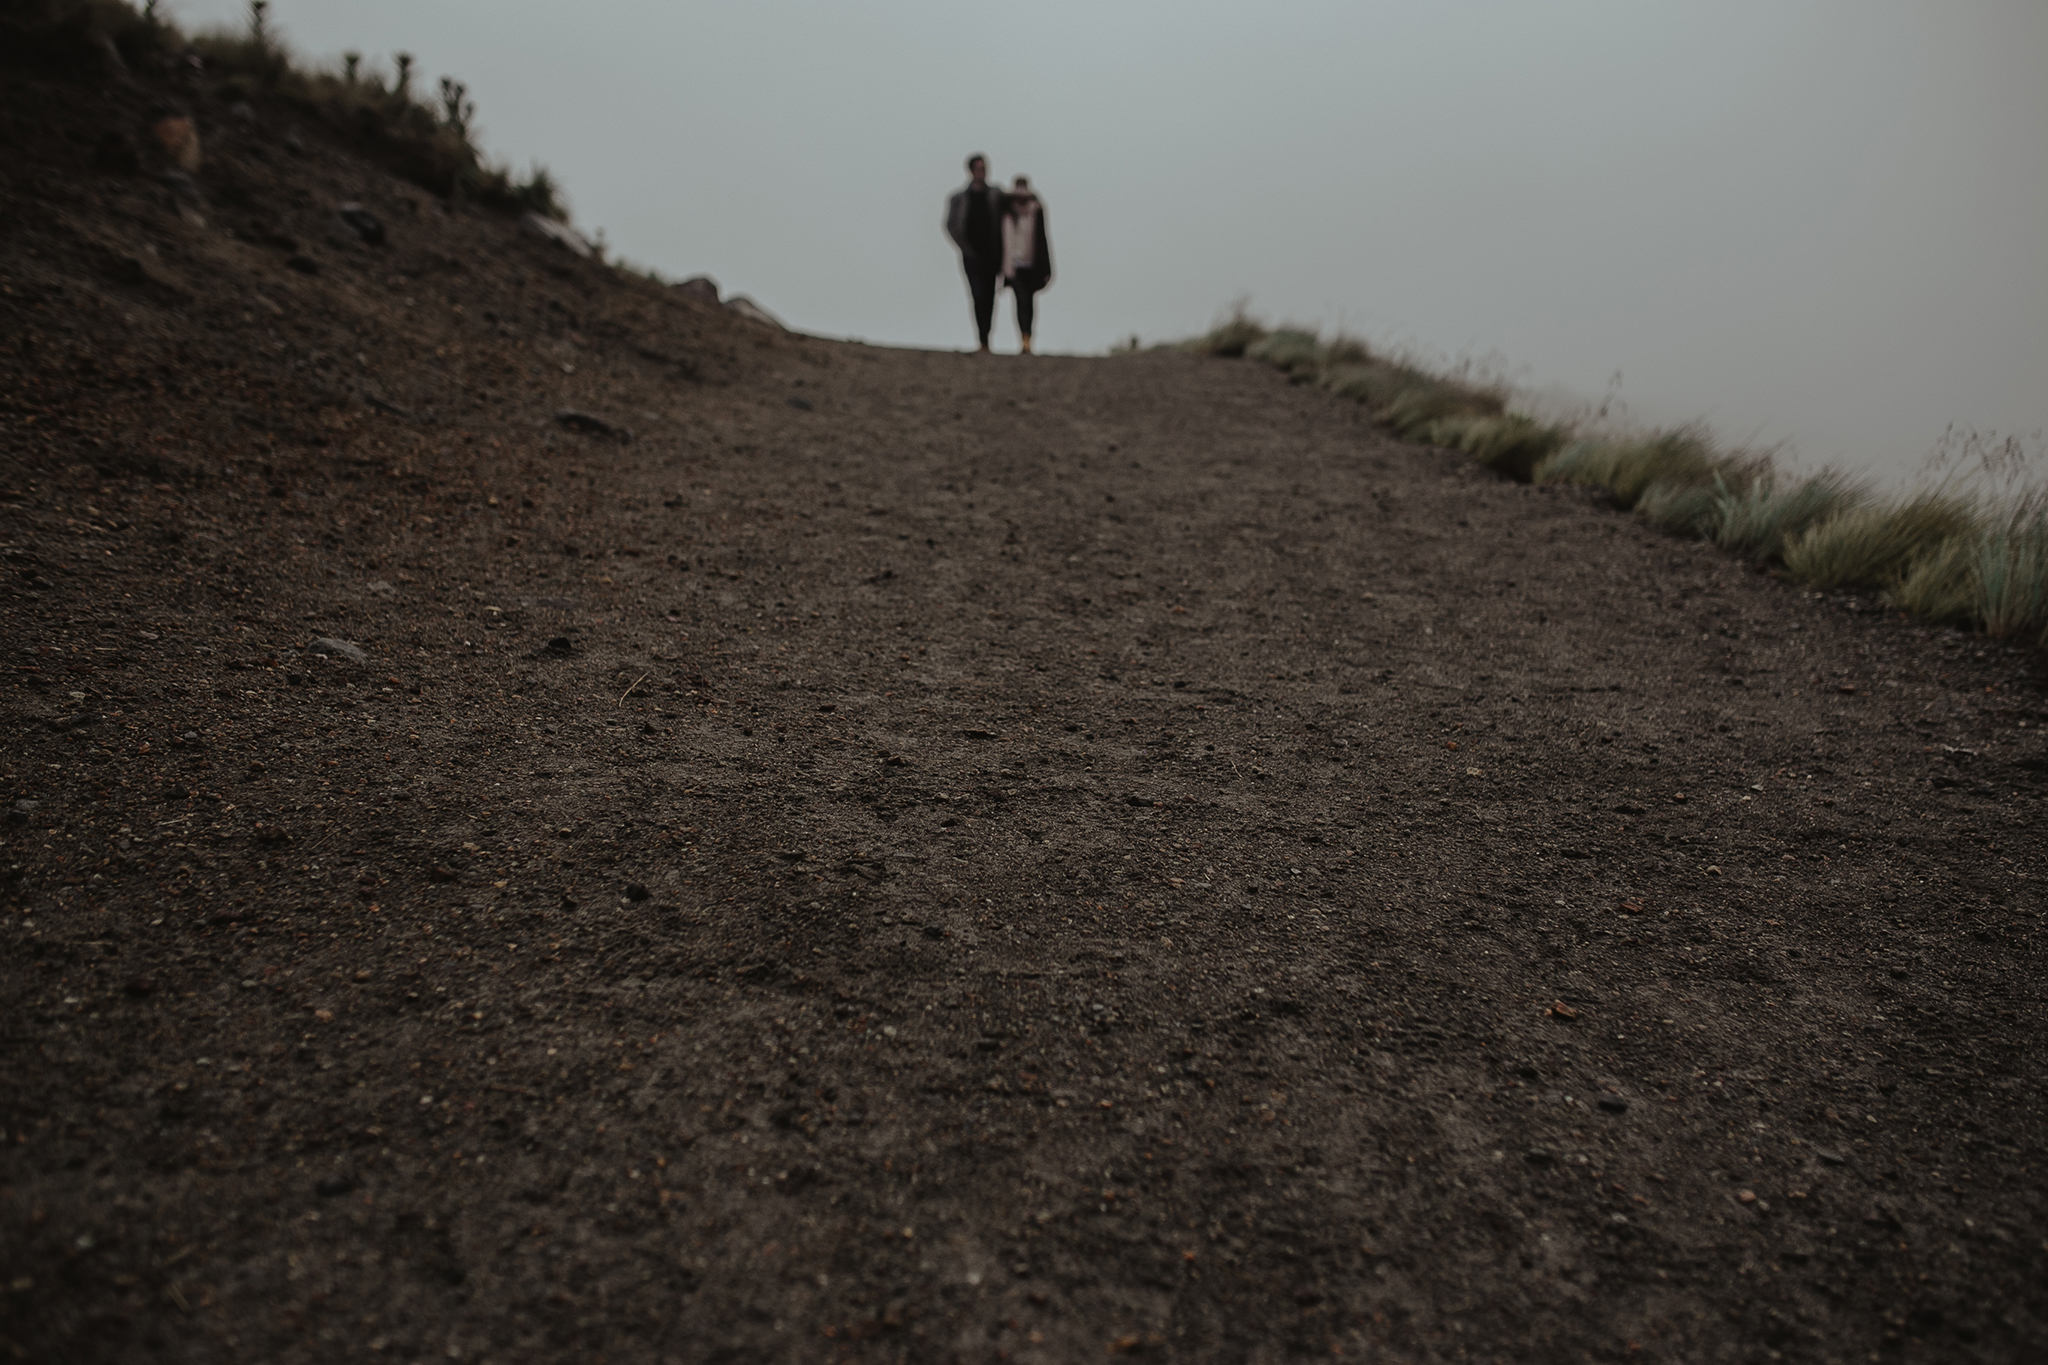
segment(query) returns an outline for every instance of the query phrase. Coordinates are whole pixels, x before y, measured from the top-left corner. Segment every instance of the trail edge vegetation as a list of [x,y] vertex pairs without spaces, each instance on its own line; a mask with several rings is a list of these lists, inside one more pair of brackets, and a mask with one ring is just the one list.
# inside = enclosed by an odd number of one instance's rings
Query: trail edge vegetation
[[1202,336],[1172,345],[1203,355],[1247,358],[1358,402],[1402,438],[1468,453],[1493,471],[1519,482],[1586,486],[1661,529],[1699,538],[1813,590],[1871,592],[1907,615],[1937,624],[1973,629],[2014,645],[2048,647],[2048,488],[2024,483],[2025,453],[2019,442],[1952,430],[1930,465],[1931,477],[1905,492],[1885,494],[1831,469],[1798,479],[1778,471],[1768,453],[1724,449],[1699,425],[1624,435],[1584,432],[1571,422],[1548,422],[1510,409],[1506,386],[1433,372],[1411,360],[1377,353],[1357,338],[1290,327],[1268,328],[1239,307]]

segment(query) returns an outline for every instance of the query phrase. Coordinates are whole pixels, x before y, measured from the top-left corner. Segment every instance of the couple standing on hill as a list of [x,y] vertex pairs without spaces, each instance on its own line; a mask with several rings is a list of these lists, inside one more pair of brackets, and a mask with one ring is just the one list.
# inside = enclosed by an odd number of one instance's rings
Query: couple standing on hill
[[987,353],[994,316],[997,282],[999,278],[1013,291],[1022,354],[1031,354],[1035,294],[1049,285],[1053,273],[1044,211],[1025,176],[1018,175],[1008,193],[988,182],[986,157],[976,154],[966,160],[971,182],[949,199],[945,224],[947,232],[960,251],[974,308],[981,353]]

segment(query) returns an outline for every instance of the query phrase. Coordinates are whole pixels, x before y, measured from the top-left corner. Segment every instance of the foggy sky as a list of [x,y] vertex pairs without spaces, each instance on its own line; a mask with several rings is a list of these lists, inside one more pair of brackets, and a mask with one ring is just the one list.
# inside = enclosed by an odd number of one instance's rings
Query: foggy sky
[[[964,287],[938,220],[966,152],[985,149],[998,179],[1030,173],[1046,202],[1058,279],[1040,301],[1040,349],[1094,352],[1135,333],[1150,342],[1201,332],[1228,303],[1436,356],[1485,360],[1519,383],[1599,397],[1619,371],[1619,397],[1644,421],[1704,418],[1727,439],[1791,443],[1800,460],[1894,473],[1916,465],[1950,422],[2024,433],[2048,428],[2048,8],[2036,0],[1645,5],[1631,0],[1365,3],[892,3],[467,0],[274,0],[272,18],[303,56],[412,51],[429,83],[448,72],[469,83],[487,151],[520,167],[538,159],[564,182],[579,226],[602,230],[611,251],[674,277],[705,271],[805,330],[893,344],[955,348],[973,342]],[[189,29],[242,18],[236,0],[173,0],[165,6]],[[998,346],[1015,341],[1005,305]]]

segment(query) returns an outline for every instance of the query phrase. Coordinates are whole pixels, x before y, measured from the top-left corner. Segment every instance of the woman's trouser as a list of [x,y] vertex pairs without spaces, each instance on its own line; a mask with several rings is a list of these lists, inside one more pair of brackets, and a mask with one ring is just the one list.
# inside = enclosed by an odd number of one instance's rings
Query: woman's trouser
[[1038,288],[1034,282],[1020,277],[1012,280],[1011,287],[1015,300],[1016,319],[1020,335],[1028,339],[1033,333],[1034,311],[1034,298]]

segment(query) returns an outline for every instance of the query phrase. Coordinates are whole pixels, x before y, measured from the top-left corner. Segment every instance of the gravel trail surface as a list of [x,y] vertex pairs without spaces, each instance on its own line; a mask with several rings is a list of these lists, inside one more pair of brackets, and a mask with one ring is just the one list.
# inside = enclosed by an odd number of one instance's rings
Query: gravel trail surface
[[[61,175],[91,138],[37,142],[12,183],[0,614],[9,670],[0,875],[0,1339],[18,1360],[948,1361],[1213,1360],[2013,1361],[2048,1357],[2044,1124],[2040,662],[1789,585],[1567,491],[1502,484],[1460,457],[1390,441],[1349,404],[1247,363],[1171,355],[1035,360],[891,351],[784,335],[430,201],[313,137],[296,160],[222,116],[193,214],[148,180]],[[389,243],[333,236],[328,205],[347,198],[385,217]]]

